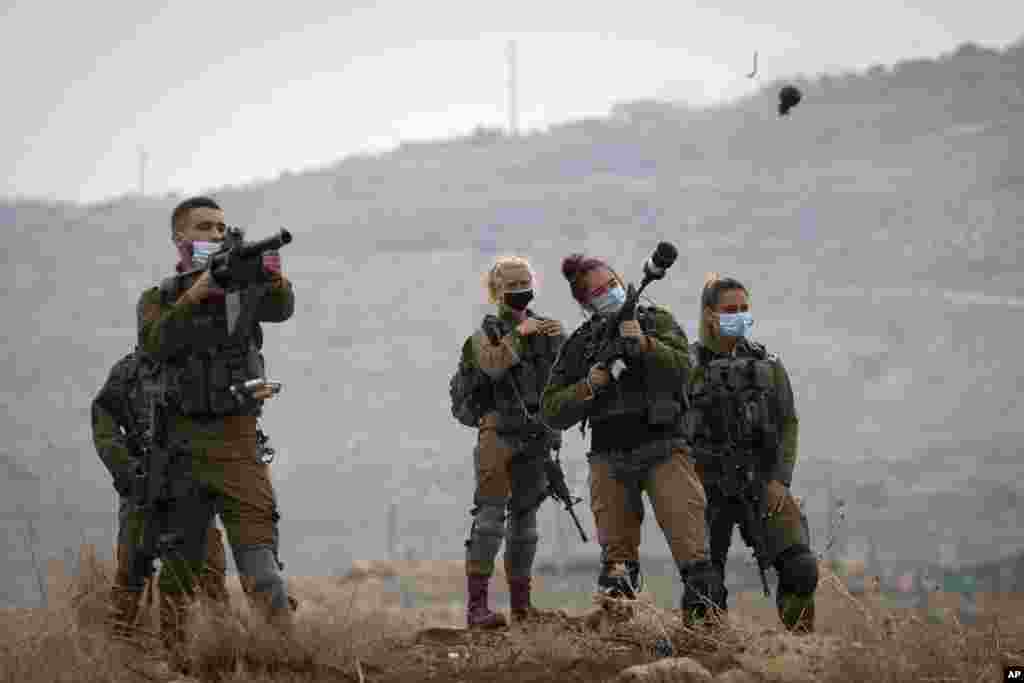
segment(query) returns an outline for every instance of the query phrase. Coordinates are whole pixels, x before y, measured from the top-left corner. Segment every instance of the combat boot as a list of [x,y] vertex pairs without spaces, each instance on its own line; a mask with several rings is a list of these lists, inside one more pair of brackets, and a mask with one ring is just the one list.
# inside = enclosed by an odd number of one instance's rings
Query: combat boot
[[638,561],[631,560],[623,562],[606,562],[598,579],[597,591],[605,597],[619,599],[626,599],[635,600],[638,593],[643,590],[643,578]]
[[726,607],[726,595],[721,575],[712,562],[707,559],[680,563],[680,574],[683,585],[683,592],[680,608],[683,613],[684,622],[688,627],[698,624],[713,625],[718,621],[717,617],[723,613]]
[[512,622],[526,622],[544,617],[547,611],[536,608],[531,604],[531,587],[532,577],[526,576],[524,577],[509,577],[508,581],[510,600],[510,613]]
[[491,611],[488,606],[489,576],[479,575],[467,575],[467,582],[468,599],[467,608],[467,628],[492,629],[507,627],[507,621],[502,614]]

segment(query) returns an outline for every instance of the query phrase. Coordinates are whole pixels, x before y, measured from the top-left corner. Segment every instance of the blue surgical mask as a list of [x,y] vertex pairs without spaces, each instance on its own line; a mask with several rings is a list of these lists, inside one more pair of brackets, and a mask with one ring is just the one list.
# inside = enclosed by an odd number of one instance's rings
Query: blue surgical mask
[[732,314],[724,313],[719,314],[719,335],[725,337],[747,337],[753,324],[753,318],[751,313],[746,312]]
[[192,241],[192,264],[193,268],[204,268],[208,262],[211,255],[220,249],[222,243],[209,241]]
[[594,312],[600,314],[606,314],[616,312],[625,303],[626,297],[626,292],[621,286],[617,285],[604,294],[593,299],[589,305]]

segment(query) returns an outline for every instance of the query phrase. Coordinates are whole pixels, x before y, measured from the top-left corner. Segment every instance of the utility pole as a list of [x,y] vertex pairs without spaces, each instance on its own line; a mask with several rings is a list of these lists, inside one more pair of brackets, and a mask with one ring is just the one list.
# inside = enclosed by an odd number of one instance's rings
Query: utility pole
[[519,133],[518,126],[517,78],[516,49],[516,44],[514,40],[509,40],[507,47],[508,102],[509,134],[517,137]]
[[140,144],[139,151],[139,168],[138,191],[140,196],[145,196],[145,174],[148,158],[148,154],[144,148]]

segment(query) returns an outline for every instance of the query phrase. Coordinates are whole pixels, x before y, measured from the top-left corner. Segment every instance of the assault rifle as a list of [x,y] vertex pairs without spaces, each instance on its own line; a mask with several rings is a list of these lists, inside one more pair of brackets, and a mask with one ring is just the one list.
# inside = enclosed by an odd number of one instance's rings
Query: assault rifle
[[644,277],[638,289],[632,283],[628,284],[625,302],[615,315],[606,317],[595,340],[586,350],[585,361],[588,368],[596,364],[608,370],[616,380],[626,366],[625,360],[634,354],[633,340],[622,338],[619,333],[620,323],[636,319],[636,309],[640,295],[650,282],[664,278],[667,269],[673,265],[678,255],[677,248],[668,242],[660,242],[651,256],[644,264]]
[[766,482],[758,475],[762,460],[758,451],[758,441],[768,436],[756,434],[749,418],[749,405],[731,400],[727,394],[716,392],[695,398],[694,407],[703,410],[710,418],[710,438],[699,435],[691,435],[691,449],[697,462],[717,473],[718,481],[714,482],[725,498],[740,502],[743,512],[742,538],[753,551],[758,568],[765,596],[771,596],[765,573],[770,564],[765,544]]
[[721,478],[717,483],[724,496],[740,502],[743,513],[743,539],[753,552],[757,565],[765,597],[771,596],[766,577],[766,570],[771,566],[764,540],[765,526],[766,484],[756,473],[752,456],[744,456],[740,450],[730,445],[723,448],[717,447],[714,452],[698,447],[693,448],[698,463],[705,464],[712,463],[721,468]]
[[[525,404],[518,386],[517,368],[513,367],[509,373],[512,387],[523,410],[525,419],[530,427],[542,434],[550,435],[556,438],[552,447],[555,452],[554,457],[550,453],[545,456],[544,465],[547,484],[545,495],[562,504],[571,517],[585,544],[589,541],[573,508],[577,504],[582,502],[582,498],[573,496],[567,485],[565,474],[558,456],[561,446],[561,436],[541,421],[537,415],[539,407],[530,410]],[[499,344],[501,331],[495,318],[486,317],[483,324],[483,329],[493,345]]]
[[282,228],[276,235],[254,242],[245,243],[243,229],[236,227],[229,227],[226,232],[224,240],[218,250],[210,255],[208,262],[202,267],[187,271],[178,276],[188,281],[193,280],[204,272],[209,272],[213,284],[227,293],[226,302],[228,309],[228,334],[232,333],[237,322],[240,311],[237,292],[251,285],[270,282],[270,276],[263,267],[262,258],[266,252],[275,251],[292,242],[292,234],[287,230]]
[[[617,381],[622,373],[628,366],[627,359],[635,356],[636,352],[635,340],[621,337],[619,331],[622,322],[636,319],[636,309],[640,295],[650,282],[664,278],[667,269],[673,265],[678,255],[676,247],[669,242],[659,242],[654,252],[645,262],[643,268],[644,276],[639,289],[630,282],[627,287],[626,299],[616,314],[602,317],[583,352],[584,366],[588,370],[596,365],[609,371],[613,379]],[[588,419],[585,415],[580,424],[581,434],[585,434]]]
[[143,427],[138,420],[129,421],[125,429],[129,447],[136,456],[136,469],[132,495],[133,503],[141,518],[142,524],[142,536],[133,551],[133,562],[143,562],[144,566],[138,575],[150,576],[153,572],[153,559],[164,557],[179,540],[168,528],[171,499],[170,482],[171,453],[166,441],[166,424],[163,404],[154,399],[150,410],[151,418],[147,426]]

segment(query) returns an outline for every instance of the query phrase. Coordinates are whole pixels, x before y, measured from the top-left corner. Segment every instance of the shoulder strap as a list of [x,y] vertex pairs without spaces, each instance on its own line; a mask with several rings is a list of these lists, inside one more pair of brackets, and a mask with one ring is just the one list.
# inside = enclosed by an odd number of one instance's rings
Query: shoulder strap
[[159,287],[162,304],[174,303],[177,299],[181,288],[182,278],[178,276],[170,276],[161,280]]

